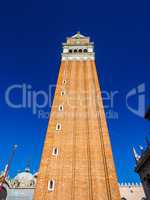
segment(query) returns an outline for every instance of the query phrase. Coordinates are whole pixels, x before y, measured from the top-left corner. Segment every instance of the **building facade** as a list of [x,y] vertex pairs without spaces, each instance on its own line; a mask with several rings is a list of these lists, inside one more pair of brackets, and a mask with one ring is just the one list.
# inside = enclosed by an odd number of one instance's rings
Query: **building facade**
[[[11,179],[7,178],[3,186],[3,191],[4,192],[0,193],[0,200],[33,200],[33,195],[35,190],[37,179],[38,173],[32,174],[29,169],[30,168],[26,168],[25,171],[18,173],[15,177]],[[140,184],[136,183],[120,183],[122,184],[118,184],[121,198],[120,200],[146,200],[143,188],[141,182]]]
[[139,155],[136,153],[135,152],[136,165],[135,170],[139,175],[145,192],[147,199],[150,200],[150,144],[148,140],[147,142],[148,144],[146,149],[145,151],[142,147],[141,150],[141,155]]
[[[15,177],[10,179],[10,178],[7,177],[5,180],[5,182],[3,184],[3,189],[0,193],[0,200],[32,200],[37,178],[37,173],[33,174],[31,173],[29,168],[26,168],[25,171],[18,173]],[[2,171],[0,177],[0,178],[3,177],[4,173]]]
[[[119,189],[121,198],[119,199],[122,200],[146,200],[144,192],[142,185],[143,184],[131,183],[121,183],[123,184],[119,184]],[[18,187],[13,185],[9,185],[9,188],[7,184],[4,184],[5,191],[7,191],[7,197],[5,198],[0,198],[0,200],[33,200],[33,196],[35,188],[35,186],[33,187],[27,187],[29,188],[23,187]]]
[[134,183],[122,183],[118,185],[120,186],[119,187],[121,198],[121,200],[146,200],[145,194],[141,183],[140,184]]
[[49,122],[46,135],[41,162],[34,196],[33,200],[79,200],[83,199],[90,200],[120,200],[120,196],[116,173],[109,136],[99,83],[96,69],[95,60],[94,44],[90,40],[90,38],[77,33],[77,34],[67,39],[66,43],[63,43],[63,51],[59,75]]

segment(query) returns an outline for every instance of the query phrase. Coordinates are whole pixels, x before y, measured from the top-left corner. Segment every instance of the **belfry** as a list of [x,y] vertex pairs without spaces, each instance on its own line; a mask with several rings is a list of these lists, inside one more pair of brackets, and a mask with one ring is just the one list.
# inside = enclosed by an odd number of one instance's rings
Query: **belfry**
[[94,45],[90,40],[90,38],[77,33],[77,34],[67,39],[66,43],[63,43],[63,48],[61,64],[51,114],[47,130],[41,161],[34,198],[34,200],[120,200],[119,190],[110,141],[102,99],[96,68],[95,61]]

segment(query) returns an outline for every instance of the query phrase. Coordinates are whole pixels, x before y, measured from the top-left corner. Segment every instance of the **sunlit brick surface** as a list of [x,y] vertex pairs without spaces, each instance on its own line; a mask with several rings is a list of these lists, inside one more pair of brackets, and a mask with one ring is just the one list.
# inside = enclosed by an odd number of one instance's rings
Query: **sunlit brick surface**
[[[61,65],[58,80],[53,106],[45,140],[41,163],[34,198],[34,200],[120,200],[120,196],[118,186],[114,164],[109,136],[100,92],[95,63],[94,61],[63,61]],[[48,180],[52,179],[55,179],[55,188],[53,192],[48,192]],[[53,147],[59,147],[59,155],[55,157],[52,154]],[[56,126],[57,122],[61,123],[61,130],[56,132]],[[63,112],[58,111],[59,105],[63,105]],[[65,89],[65,95],[61,97],[61,91]],[[67,83],[63,83],[65,79]]]

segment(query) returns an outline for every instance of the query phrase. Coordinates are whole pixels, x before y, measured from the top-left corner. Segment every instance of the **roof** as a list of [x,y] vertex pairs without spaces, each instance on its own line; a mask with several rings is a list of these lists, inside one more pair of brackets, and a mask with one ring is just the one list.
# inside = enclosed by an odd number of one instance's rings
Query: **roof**
[[69,45],[74,46],[75,44],[75,46],[79,45],[77,46],[88,45],[93,45],[92,41],[91,43],[90,41],[90,37],[82,35],[80,32],[77,32],[76,34],[70,37],[67,37],[67,39],[66,43],[63,43],[63,47],[65,45],[66,46],[67,45],[71,46]]
[[71,37],[72,38],[84,38],[87,37],[81,34],[79,33],[81,32],[77,32],[76,34]]
[[31,173],[27,172],[20,172],[22,173],[18,173],[17,175],[14,179],[20,182],[26,182],[34,180],[34,177]]

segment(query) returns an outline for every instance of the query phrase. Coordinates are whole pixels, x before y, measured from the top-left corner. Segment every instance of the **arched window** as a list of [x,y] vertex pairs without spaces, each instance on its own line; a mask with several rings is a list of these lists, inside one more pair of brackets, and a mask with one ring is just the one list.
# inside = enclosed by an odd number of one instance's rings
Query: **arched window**
[[120,199],[122,200],[127,200],[127,199],[123,197],[123,198]]
[[72,49],[69,49],[69,53],[72,53]]
[[65,80],[64,79],[63,84],[66,84],[68,82]]
[[82,53],[82,49],[79,49],[79,53]]
[[55,181],[53,180],[49,180],[48,183],[48,191],[50,191],[50,192],[54,191],[55,185]]
[[59,105],[59,111],[63,111],[63,105]]
[[74,53],[77,53],[77,49],[74,49]]
[[59,151],[57,147],[54,147],[52,153],[53,156],[57,156],[59,153]]
[[35,181],[33,180],[30,181],[30,186],[35,186]]
[[65,95],[65,91],[62,91],[61,94],[61,96],[64,96]]
[[84,49],[84,53],[87,53],[89,51],[86,49]]
[[58,123],[56,125],[56,131],[60,131],[61,129],[61,125],[62,124]]

